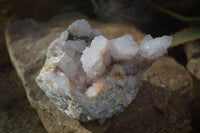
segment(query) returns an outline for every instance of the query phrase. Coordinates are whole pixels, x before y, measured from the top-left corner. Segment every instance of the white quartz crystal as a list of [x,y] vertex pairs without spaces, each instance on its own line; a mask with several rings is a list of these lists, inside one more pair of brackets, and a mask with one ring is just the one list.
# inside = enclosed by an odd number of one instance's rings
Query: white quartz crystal
[[171,44],[172,38],[173,37],[168,36],[158,37],[154,39],[150,36],[152,35],[148,35],[141,41],[140,48],[140,53],[142,57],[150,59],[155,59],[161,56],[166,53],[167,53],[167,49],[170,44]]
[[167,47],[170,45],[172,38],[168,36],[159,37],[154,39],[149,35],[144,38],[139,46],[136,44],[131,35],[128,34],[118,38],[110,40],[103,36],[99,30],[91,28],[90,24],[86,20],[82,19],[76,21],[68,27],[68,29],[62,33],[60,37],[54,40],[50,45],[47,52],[47,58],[44,65],[36,79],[38,85],[56,106],[60,110],[69,117],[75,119],[85,122],[98,119],[101,124],[108,118],[123,111],[134,99],[138,92],[143,76],[145,72],[155,60],[167,52]]
[[111,53],[114,60],[125,60],[132,59],[136,54],[138,50],[138,46],[136,42],[133,39],[131,35],[127,34],[128,35],[125,35],[116,39],[111,40],[112,44],[111,45],[112,49],[111,47]]
[[96,76],[97,76],[104,73],[106,68],[106,65],[109,65],[109,63],[104,63],[106,62],[110,62],[108,57],[107,56],[110,43],[106,38],[101,35],[96,37],[95,37],[91,43],[91,45],[90,47],[86,47],[81,57],[81,60],[83,68],[89,78],[96,78]]

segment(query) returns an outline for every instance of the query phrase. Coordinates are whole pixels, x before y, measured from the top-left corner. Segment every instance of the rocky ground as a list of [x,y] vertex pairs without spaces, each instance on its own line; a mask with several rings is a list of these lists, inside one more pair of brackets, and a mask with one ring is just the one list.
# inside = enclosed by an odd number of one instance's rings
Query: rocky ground
[[[70,119],[62,114],[37,86],[35,82],[35,78],[43,64],[45,59],[46,50],[51,41],[58,37],[67,25],[79,18],[85,18],[83,15],[75,13],[68,14],[55,17],[45,24],[34,21],[29,19],[12,23],[8,27],[6,31],[6,41],[11,60],[25,88],[28,99],[34,109],[35,108],[45,128],[49,132],[92,132],[96,133],[111,132],[139,132],[143,133],[162,132],[187,133],[192,131],[192,117],[190,113],[190,107],[198,92],[198,88],[196,84],[198,81],[198,67],[195,67],[195,75],[193,76],[189,73],[185,67],[180,64],[173,58],[168,56],[158,59],[147,72],[144,78],[144,84],[136,97],[130,106],[122,113],[109,119],[102,125],[98,124],[97,122],[83,123],[79,123],[78,121]],[[146,35],[133,26],[127,24],[117,23],[102,23],[89,20],[93,27],[101,30],[106,37],[111,38],[120,36],[126,33],[131,33],[136,41],[140,41]],[[190,60],[198,58],[192,54]],[[195,101],[192,108],[197,108]],[[187,65],[189,70],[190,67]],[[199,52],[194,52],[195,54]]]

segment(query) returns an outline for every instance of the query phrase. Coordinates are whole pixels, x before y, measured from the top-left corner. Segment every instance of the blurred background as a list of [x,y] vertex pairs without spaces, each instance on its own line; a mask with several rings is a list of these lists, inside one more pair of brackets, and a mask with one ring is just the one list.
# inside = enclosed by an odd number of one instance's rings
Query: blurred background
[[[145,33],[150,34],[155,37],[164,35],[170,35],[181,32],[182,30],[192,26],[199,26],[200,22],[199,16],[200,16],[200,0],[126,0],[56,0],[17,0],[0,0],[0,72],[0,133],[14,132],[12,133],[21,132],[31,133],[34,132],[46,132],[43,127],[35,111],[31,107],[26,99],[25,92],[17,75],[10,61],[6,47],[5,40],[5,29],[8,24],[14,21],[30,18],[43,22],[47,21],[54,16],[66,13],[75,12],[79,12],[85,15],[89,18],[99,21],[113,21],[124,22],[132,24]],[[173,56],[179,63],[185,66],[187,62],[185,53],[183,49],[183,45],[176,43],[177,47],[173,48],[169,50],[169,55]],[[198,132],[200,124],[199,121],[200,108],[198,103],[194,103],[195,107],[193,105],[191,109],[195,117],[193,117],[193,123],[194,132]],[[197,36],[196,36],[185,41],[195,40],[199,38],[198,34]]]

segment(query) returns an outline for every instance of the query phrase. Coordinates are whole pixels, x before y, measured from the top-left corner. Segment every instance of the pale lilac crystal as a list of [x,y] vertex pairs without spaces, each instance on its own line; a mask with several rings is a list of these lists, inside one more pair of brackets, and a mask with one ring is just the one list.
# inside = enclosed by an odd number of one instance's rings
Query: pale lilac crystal
[[133,101],[138,92],[141,82],[143,76],[148,67],[152,64],[154,60],[158,58],[167,52],[167,47],[170,45],[172,38],[168,36],[159,37],[154,39],[149,35],[144,38],[139,46],[136,44],[131,35],[128,34],[118,38],[110,40],[103,36],[99,30],[91,28],[90,24],[86,20],[82,19],[76,21],[68,27],[68,29],[62,33],[60,37],[54,40],[50,45],[47,52],[47,58],[44,65],[36,79],[38,85],[56,106],[63,113],[71,118],[85,122],[97,119],[101,123],[112,116],[121,112]]

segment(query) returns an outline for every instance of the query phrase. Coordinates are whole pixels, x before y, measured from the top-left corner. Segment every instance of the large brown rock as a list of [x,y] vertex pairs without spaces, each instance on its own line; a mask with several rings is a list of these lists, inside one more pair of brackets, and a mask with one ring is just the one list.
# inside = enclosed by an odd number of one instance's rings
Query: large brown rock
[[187,58],[188,61],[186,66],[188,71],[193,75],[194,87],[193,89],[194,93],[194,97],[195,97],[190,107],[191,107],[191,115],[192,115],[194,131],[196,132],[200,132],[200,126],[199,128],[200,118],[200,42],[198,39],[197,41],[185,44],[185,47],[184,47]]
[[185,50],[187,58],[188,61],[187,66],[188,71],[192,74],[197,78],[200,79],[200,41],[196,41],[196,42],[189,43],[185,45]]
[[154,62],[151,68],[149,68],[145,75],[144,80],[149,82],[160,87],[167,88],[171,91],[175,91],[184,88],[187,90],[188,88],[192,88],[193,84],[192,79],[188,72],[186,72],[185,68],[176,62],[173,58],[169,57],[162,57],[155,62]]
[[[184,68],[169,57],[164,57],[164,62],[161,61],[161,66],[167,62],[166,72],[161,69],[163,67],[157,68],[151,68],[155,71],[162,71],[160,77],[167,75],[172,69],[171,77],[178,75],[188,75],[182,80],[176,81],[176,78],[173,78],[174,82],[178,82],[177,84],[170,86],[167,81],[165,87],[154,86],[147,82],[144,83],[137,96],[124,112],[109,119],[103,124],[98,124],[98,122],[80,123],[80,122],[69,118],[61,113],[38,87],[35,81],[36,76],[43,65],[46,57],[46,51],[49,45],[55,38],[59,36],[64,29],[75,20],[79,18],[85,18],[84,16],[74,13],[76,14],[67,14],[54,18],[46,23],[41,23],[30,20],[25,20],[16,22],[9,25],[6,32],[6,38],[8,50],[12,61],[23,83],[30,103],[37,111],[39,116],[47,131],[53,133],[71,132],[82,133],[95,132],[93,133],[112,132],[142,132],[140,133],[149,132],[160,132],[164,131],[175,132],[188,132],[191,130],[190,123],[190,118],[188,108],[189,103],[191,99],[190,92],[192,84],[192,80],[190,76]],[[92,26],[102,31],[105,36],[109,38],[117,37],[129,33],[133,35],[134,38],[138,43],[145,35],[142,33],[133,26],[125,24],[115,23],[102,23],[89,20]],[[186,81],[188,85],[184,85]],[[171,88],[167,88],[169,85]],[[172,87],[178,87],[177,89]]]
[[5,25],[1,23],[4,22],[4,16],[3,18],[1,13],[0,15],[1,19],[0,24],[0,56],[1,54],[0,62],[0,133],[46,133],[46,131],[43,126],[36,112],[30,105],[27,100],[26,94],[19,78],[10,61],[4,40],[3,28]]

